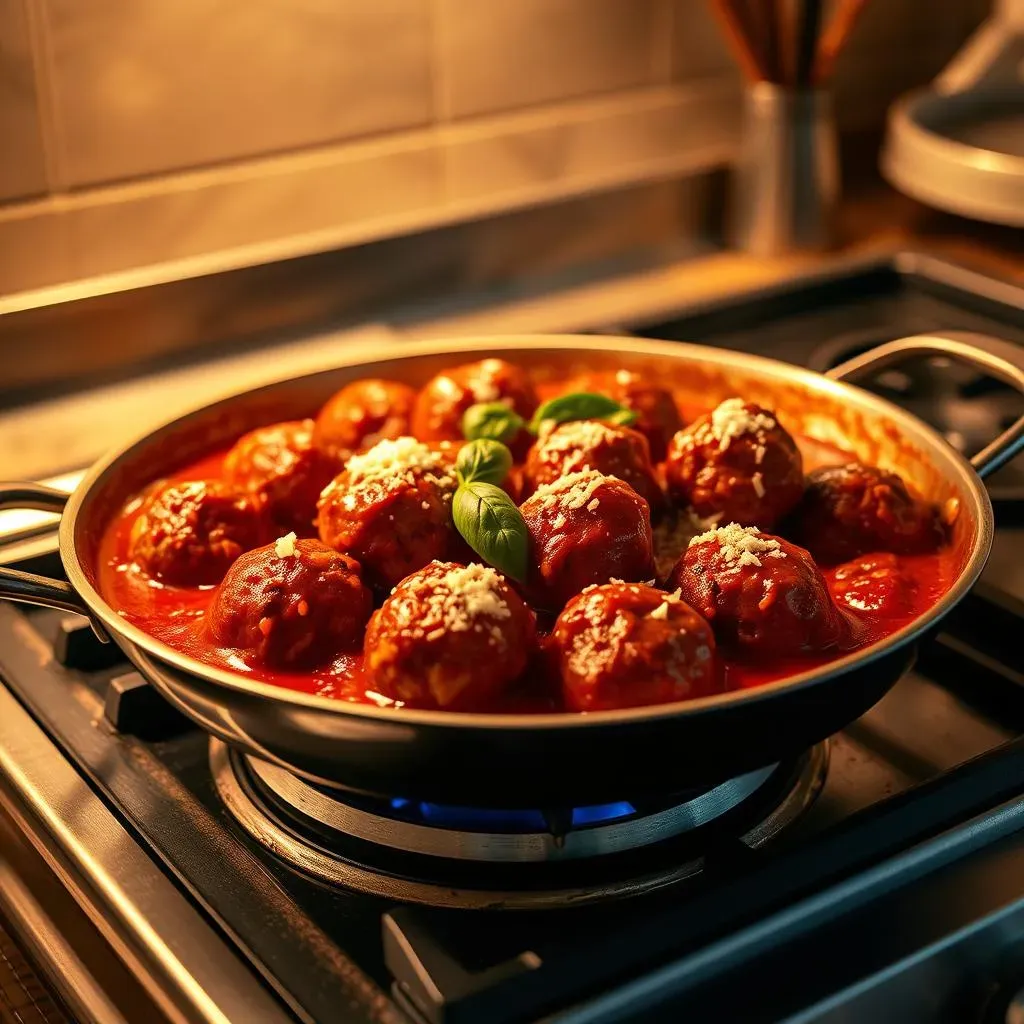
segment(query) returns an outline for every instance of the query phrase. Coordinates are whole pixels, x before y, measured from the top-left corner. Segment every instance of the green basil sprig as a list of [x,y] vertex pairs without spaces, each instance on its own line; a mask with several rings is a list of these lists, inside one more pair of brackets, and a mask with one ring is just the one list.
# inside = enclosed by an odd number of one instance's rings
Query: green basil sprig
[[455,527],[469,545],[484,561],[498,569],[507,576],[521,582],[525,580],[527,569],[528,536],[525,522],[518,508],[509,496],[496,485],[479,481],[460,484],[455,493],[452,506]]
[[467,409],[462,418],[462,433],[467,440],[488,439],[508,443],[525,427],[525,420],[513,409],[501,402],[476,403]]
[[521,582],[525,580],[527,569],[528,535],[525,521],[515,503],[495,482],[504,479],[512,463],[512,456],[506,446],[494,440],[478,439],[463,446],[458,453],[456,465],[459,483],[452,502],[454,525],[471,549],[485,561],[510,577]]
[[530,421],[528,428],[533,434],[539,434],[542,424],[549,422],[557,424],[576,420],[595,419],[625,426],[633,424],[637,418],[636,413],[608,396],[599,393],[577,392],[559,396],[544,403],[537,409]]
[[513,459],[510,450],[500,441],[484,438],[480,438],[462,446],[457,454],[456,469],[460,483],[483,482],[494,484],[499,484],[504,480],[512,466]]

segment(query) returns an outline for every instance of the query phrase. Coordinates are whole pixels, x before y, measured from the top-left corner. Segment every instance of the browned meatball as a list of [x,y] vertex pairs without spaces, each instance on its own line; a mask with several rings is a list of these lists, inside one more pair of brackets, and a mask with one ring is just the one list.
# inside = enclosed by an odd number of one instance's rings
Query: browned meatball
[[379,442],[373,449],[349,460],[345,470],[324,491],[320,501],[318,521],[320,537],[330,547],[349,554],[359,561],[369,584],[384,591],[433,560],[446,557],[456,540],[451,513],[451,501],[456,482],[449,458],[412,438],[405,437]]
[[631,429],[594,420],[580,420],[563,423],[552,428],[542,427],[541,434],[528,452],[523,474],[531,491],[567,475],[585,471],[593,471],[620,479],[630,485],[649,505],[653,515],[664,505],[664,496],[655,476],[646,439],[642,435]]
[[681,596],[709,621],[720,646],[737,654],[753,658],[781,658],[825,650],[836,645],[842,637],[844,623],[828,591],[825,580],[807,552],[785,540],[734,524],[694,537],[670,578],[669,585],[679,588]]
[[345,458],[356,452],[370,448],[379,441],[409,434],[412,409],[416,392],[406,384],[380,379],[366,379],[350,383],[337,392],[322,408],[315,421],[314,439],[317,446],[338,457]]
[[714,640],[709,625],[680,598],[644,585],[615,583],[590,588],[573,598],[558,617],[551,640],[566,705],[575,711],[593,711],[682,701],[719,692],[721,685],[714,658]]
[[249,490],[263,502],[276,529],[283,532],[294,531],[300,536],[312,536],[315,532],[314,522],[319,494],[341,469],[341,462],[314,445],[313,438],[313,420],[280,423],[257,429],[240,438],[226,456],[224,464],[225,478],[236,487]]
[[896,555],[886,552],[859,557],[832,570],[832,593],[837,602],[856,612],[901,619],[912,613],[914,597],[917,591],[917,582],[899,563]]
[[433,562],[400,582],[373,617],[366,634],[364,652],[366,673],[373,689],[387,697],[419,708],[484,709],[524,671],[535,639],[535,615],[495,569],[477,564],[465,566],[450,562]]
[[147,573],[156,579],[178,586],[203,586],[218,583],[235,559],[244,552],[266,542],[268,529],[261,507],[253,497],[233,490],[219,481],[189,481],[162,486],[150,494],[132,528],[129,556]]
[[670,444],[664,471],[670,496],[682,504],[687,504],[701,517],[720,516],[723,521],[769,530],[797,504],[803,491],[802,458],[794,440],[777,421],[774,414],[758,406],[735,398],[723,402],[711,413],[700,418],[675,435]]
[[524,418],[529,419],[537,405],[537,398],[527,374],[520,368],[499,359],[491,358],[460,366],[440,374],[427,383],[416,398],[412,420],[412,433],[422,441],[463,439],[462,416],[470,406],[480,403],[504,402]]
[[647,439],[652,461],[659,462],[665,460],[670,439],[682,428],[683,422],[671,391],[649,384],[641,375],[622,370],[616,374],[610,391],[613,398],[637,414],[637,419],[632,427]]
[[807,475],[805,495],[786,530],[823,564],[835,564],[872,551],[888,551],[900,554],[925,553],[936,549],[944,539],[936,508],[913,496],[899,475],[858,463],[820,468]]
[[208,627],[216,643],[246,651],[256,663],[274,668],[307,668],[328,663],[342,652],[359,649],[372,608],[372,596],[360,579],[359,564],[315,540],[297,540],[292,533],[274,543],[239,556],[216,591],[207,616]]
[[620,480],[589,471],[562,477],[538,489],[520,508],[529,534],[530,588],[535,603],[543,608],[557,609],[590,584],[603,584],[614,578],[626,581],[652,581],[655,574],[649,506],[632,488]]

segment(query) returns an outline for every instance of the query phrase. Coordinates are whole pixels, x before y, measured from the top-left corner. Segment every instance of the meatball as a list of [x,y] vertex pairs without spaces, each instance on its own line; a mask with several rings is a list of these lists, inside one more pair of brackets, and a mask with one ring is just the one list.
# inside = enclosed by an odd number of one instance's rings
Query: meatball
[[313,439],[313,420],[280,423],[257,429],[241,437],[225,457],[224,470],[226,479],[237,487],[248,490],[262,501],[275,528],[283,532],[294,531],[301,537],[315,534],[314,522],[319,494],[341,469],[341,462],[315,446]]
[[162,486],[150,494],[132,528],[129,556],[147,573],[156,579],[178,586],[204,586],[218,583],[231,565],[242,553],[266,542],[269,533],[261,506],[252,496],[235,491],[219,481],[189,481]]
[[847,561],[867,552],[887,551],[899,554],[927,553],[942,544],[943,534],[937,511],[933,506],[914,497],[898,475],[858,463],[819,468],[808,475],[805,495],[794,516],[788,531],[823,564],[829,565]]
[[318,524],[320,539],[329,546],[359,560],[368,582],[377,589],[386,590],[433,560],[446,558],[457,540],[451,514],[451,500],[457,483],[449,457],[410,437],[381,441],[366,453],[350,459],[344,471],[323,491],[319,505]]
[[796,505],[803,491],[802,458],[794,440],[777,421],[774,414],[756,405],[734,398],[721,403],[713,412],[700,418],[675,435],[670,444],[665,467],[665,476],[670,496],[682,504],[687,504],[701,517],[720,516],[721,520],[769,530]]
[[523,474],[531,491],[567,475],[590,470],[609,476],[614,476],[628,484],[647,501],[653,514],[664,506],[664,497],[653,470],[647,442],[643,435],[631,429],[594,420],[577,420],[542,428],[540,435],[528,452]]
[[913,611],[913,600],[917,590],[917,583],[899,564],[896,556],[891,553],[885,552],[861,557],[838,567],[832,571],[832,594],[837,602],[857,612],[894,617],[908,616]]
[[364,643],[365,670],[371,688],[389,698],[415,707],[459,709],[481,708],[504,692],[526,667],[535,638],[535,615],[495,569],[477,564],[464,566],[451,562],[434,562],[402,580],[371,619]]
[[841,641],[844,622],[828,591],[825,580],[807,552],[783,539],[732,524],[695,537],[671,574],[668,586],[678,587],[682,598],[709,621],[719,645],[738,655],[754,658],[781,658],[826,650]]
[[317,446],[331,454],[344,459],[354,453],[371,447],[381,440],[392,439],[409,434],[412,409],[416,392],[406,384],[378,379],[366,379],[348,384],[335,394],[322,408],[315,421],[314,440]]
[[492,358],[463,365],[438,375],[427,383],[416,398],[412,419],[412,433],[422,441],[463,439],[462,416],[470,406],[480,403],[504,402],[525,418],[529,418],[537,405],[537,398],[527,374],[521,369],[502,360]]
[[665,460],[670,440],[684,425],[674,398],[669,390],[651,385],[640,375],[623,370],[615,374],[614,383],[610,390],[612,397],[638,415],[632,429],[644,435],[648,442],[651,458],[655,463]]
[[680,598],[644,585],[615,583],[590,588],[573,598],[558,617],[550,642],[566,705],[575,711],[594,711],[681,701],[719,692],[720,684],[714,658],[714,642],[710,626]]
[[590,584],[603,584],[614,578],[626,581],[654,580],[655,572],[649,506],[632,488],[620,480],[591,471],[564,476],[538,489],[520,508],[528,530],[530,569],[529,587],[537,606],[556,610]]
[[292,533],[270,545],[253,550],[237,559],[214,594],[207,618],[208,627],[216,643],[244,650],[259,664],[278,669],[308,668],[328,663],[342,652],[359,649],[372,608],[372,596],[361,580],[359,564],[347,556],[334,551],[314,539],[297,540]]

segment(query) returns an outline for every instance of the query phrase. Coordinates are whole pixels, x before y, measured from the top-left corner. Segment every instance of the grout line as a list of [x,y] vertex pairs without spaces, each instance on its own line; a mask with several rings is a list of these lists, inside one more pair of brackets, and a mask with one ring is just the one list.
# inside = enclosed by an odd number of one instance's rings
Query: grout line
[[65,299],[73,295],[105,293],[303,256],[430,230],[463,222],[614,190],[699,174],[724,166],[734,157],[734,146],[729,140],[713,143],[662,157],[624,164],[562,180],[514,188],[481,197],[451,201],[337,225],[315,231],[288,234],[265,241],[240,245],[227,243],[200,254],[161,262],[155,261],[78,280],[45,284],[0,296],[0,315],[51,303],[58,292]]
[[48,191],[51,195],[65,193],[68,188],[68,183],[62,137],[59,127],[55,82],[55,63],[53,58],[47,14],[43,6],[44,0],[21,0],[27,24],[31,45],[34,80],[36,89],[45,174]]
[[227,185],[322,167],[333,167],[407,152],[450,147],[464,142],[511,137],[560,124],[588,123],[627,114],[641,115],[649,110],[682,104],[720,102],[735,90],[731,80],[708,79],[693,83],[681,83],[676,86],[648,86],[625,91],[614,96],[566,102],[536,110],[511,112],[496,116],[399,132],[373,140],[310,148],[133,180],[103,183],[70,190],[65,194],[0,205],[0,222],[45,213],[119,203],[166,193],[189,192],[205,187]]

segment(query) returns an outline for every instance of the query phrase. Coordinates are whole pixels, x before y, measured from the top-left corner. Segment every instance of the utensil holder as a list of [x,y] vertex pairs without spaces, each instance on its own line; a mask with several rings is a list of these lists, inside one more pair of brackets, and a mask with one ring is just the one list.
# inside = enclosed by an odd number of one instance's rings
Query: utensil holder
[[839,172],[836,134],[831,94],[818,90],[793,90],[764,81],[749,87],[745,100],[740,156],[734,172],[730,234],[731,242],[738,248],[757,255],[770,256],[798,250],[826,248],[832,241],[835,208],[839,192]]

